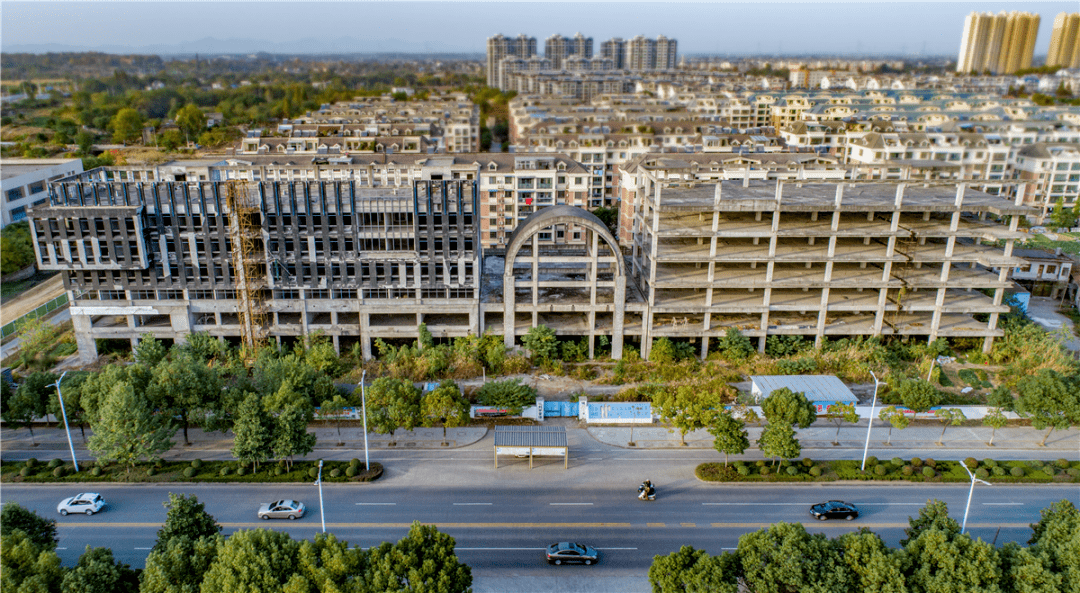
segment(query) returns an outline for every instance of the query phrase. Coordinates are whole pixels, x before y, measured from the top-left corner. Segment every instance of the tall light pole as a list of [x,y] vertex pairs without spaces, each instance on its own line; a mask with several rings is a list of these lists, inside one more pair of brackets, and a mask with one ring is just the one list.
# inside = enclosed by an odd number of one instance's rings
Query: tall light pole
[[61,392],[61,383],[67,371],[65,371],[53,385],[56,387],[62,414],[64,418],[65,429],[75,472],[79,471],[72,440],[64,403]]
[[961,535],[965,533],[967,519],[974,488],[975,482],[979,482],[988,486],[992,485],[991,484],[983,480],[976,478],[974,474],[965,464],[962,460],[958,462],[967,472],[972,479],[968,497],[961,529]]
[[326,533],[325,522],[325,518],[321,478],[321,474],[323,466],[323,462],[320,458],[318,468],[319,468],[317,480],[315,484],[318,488],[319,492],[320,507],[320,511],[322,526],[322,532]]
[[362,373],[361,385],[363,424],[364,436],[365,467],[365,471],[370,471],[368,448],[368,435],[366,417],[366,400],[365,385],[366,369]]
[[865,471],[865,465],[868,451],[868,447],[871,433],[872,424],[876,407],[876,400],[880,383],[872,371],[870,373],[874,380],[875,384],[872,406],[870,415],[862,460],[861,471]]

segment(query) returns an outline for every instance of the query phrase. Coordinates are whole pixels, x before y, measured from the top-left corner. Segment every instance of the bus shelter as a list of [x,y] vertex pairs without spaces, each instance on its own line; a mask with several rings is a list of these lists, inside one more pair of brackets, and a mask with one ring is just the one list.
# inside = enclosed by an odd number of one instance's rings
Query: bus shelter
[[532,469],[534,456],[564,456],[564,469],[568,469],[568,449],[565,428],[560,426],[495,426],[494,460],[496,470],[498,467],[498,459],[499,455],[529,456],[529,468]]

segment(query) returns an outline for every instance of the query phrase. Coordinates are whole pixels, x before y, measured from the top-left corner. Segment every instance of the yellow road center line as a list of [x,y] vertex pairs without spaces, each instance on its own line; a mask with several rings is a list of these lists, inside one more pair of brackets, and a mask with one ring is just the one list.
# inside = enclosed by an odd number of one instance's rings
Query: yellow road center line
[[647,528],[648,527],[661,527],[659,528],[665,527],[665,523],[646,523]]
[[694,523],[681,523],[680,525],[683,527],[696,527],[696,524]]

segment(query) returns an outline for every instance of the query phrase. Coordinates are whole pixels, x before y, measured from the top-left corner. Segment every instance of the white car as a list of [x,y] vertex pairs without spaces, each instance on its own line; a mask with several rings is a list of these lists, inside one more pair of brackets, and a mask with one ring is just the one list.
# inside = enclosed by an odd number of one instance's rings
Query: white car
[[259,518],[263,520],[267,520],[272,518],[293,520],[304,516],[306,509],[305,505],[298,501],[285,499],[270,503],[265,503],[261,505],[258,511]]
[[73,497],[62,500],[58,505],[57,510],[59,514],[65,516],[71,513],[80,513],[88,515],[92,515],[102,510],[106,503],[99,493],[80,493]]

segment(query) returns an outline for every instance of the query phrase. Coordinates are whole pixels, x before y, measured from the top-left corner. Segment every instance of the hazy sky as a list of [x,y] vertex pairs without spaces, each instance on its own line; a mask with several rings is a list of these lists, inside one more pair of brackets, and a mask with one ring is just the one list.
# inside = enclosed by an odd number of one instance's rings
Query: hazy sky
[[850,53],[957,54],[965,15],[972,11],[1026,10],[1042,15],[1035,54],[1047,52],[1054,16],[1060,12],[1078,10],[1078,2],[801,2],[771,3],[719,2],[407,2],[105,2],[92,0],[80,2],[1,2],[0,8],[0,46],[5,50],[26,45],[61,44],[88,48],[121,46],[135,48],[189,43],[206,38],[256,40],[263,51],[273,52],[277,41],[306,39],[392,39],[444,51],[484,52],[486,38],[499,32],[512,37],[522,32],[536,37],[542,54],[543,40],[555,32],[570,36],[579,31],[594,38],[597,50],[602,39],[662,34],[679,40],[679,53]]

